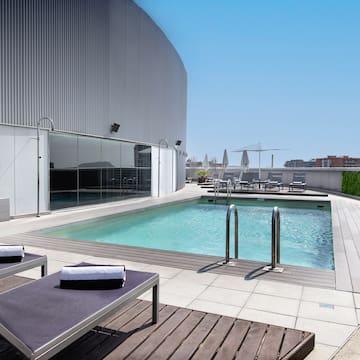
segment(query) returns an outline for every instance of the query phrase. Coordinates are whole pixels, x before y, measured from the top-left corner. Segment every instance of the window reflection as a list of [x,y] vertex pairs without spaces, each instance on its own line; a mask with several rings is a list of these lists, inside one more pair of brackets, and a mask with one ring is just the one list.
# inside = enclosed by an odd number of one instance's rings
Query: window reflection
[[50,134],[50,209],[56,209],[80,205],[114,201],[136,196],[147,196],[151,194],[151,146],[130,143],[113,140],[61,134]]

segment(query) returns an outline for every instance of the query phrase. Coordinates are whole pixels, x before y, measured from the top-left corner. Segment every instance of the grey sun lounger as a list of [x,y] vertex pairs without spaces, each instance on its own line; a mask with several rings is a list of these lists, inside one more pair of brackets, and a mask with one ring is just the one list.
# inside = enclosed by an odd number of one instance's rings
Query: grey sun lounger
[[158,305],[159,275],[154,273],[127,270],[125,287],[109,290],[77,290],[61,289],[59,285],[60,273],[56,273],[0,294],[0,334],[29,359],[48,359],[92,329],[122,306],[138,297],[146,291],[152,288],[153,301],[152,306],[152,322],[156,323],[158,319],[159,303]]
[[47,256],[35,255],[36,254],[25,253],[24,259],[20,262],[4,263],[0,263],[0,278],[16,274],[16,273],[24,271],[36,267],[41,267],[41,276],[47,276]]

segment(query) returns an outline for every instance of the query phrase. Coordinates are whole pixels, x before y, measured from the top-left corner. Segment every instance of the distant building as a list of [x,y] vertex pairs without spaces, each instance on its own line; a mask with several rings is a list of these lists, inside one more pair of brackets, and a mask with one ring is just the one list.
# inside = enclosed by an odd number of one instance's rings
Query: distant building
[[285,162],[284,167],[315,167],[315,161],[314,159],[307,161],[305,161],[300,159],[296,159],[294,160],[290,160]]
[[327,158],[320,158],[316,159],[316,167],[360,167],[360,158],[354,158],[347,156],[338,157],[336,156],[327,156]]

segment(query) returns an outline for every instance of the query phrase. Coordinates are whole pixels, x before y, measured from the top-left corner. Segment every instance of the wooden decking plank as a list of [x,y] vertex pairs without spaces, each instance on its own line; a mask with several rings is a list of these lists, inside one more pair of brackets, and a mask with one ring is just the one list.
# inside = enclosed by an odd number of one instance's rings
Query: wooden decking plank
[[303,340],[305,334],[301,331],[292,329],[286,329],[285,334],[280,352],[280,358],[284,357],[286,355]]
[[191,334],[192,335],[186,338],[186,339],[174,353],[169,359],[176,360],[190,359],[193,355],[214,326],[221,316],[213,314],[206,314],[205,316]]
[[[131,336],[127,340],[127,341],[121,344],[110,354],[104,359],[109,360],[117,360],[121,358],[125,358],[130,354],[144,342],[147,340],[150,335],[168,321],[172,316],[178,309],[177,307],[165,305],[159,313],[159,320],[157,324],[150,325],[142,327],[138,325],[129,323],[122,329],[122,331],[131,333]],[[130,328],[134,325],[133,329]]]
[[234,323],[234,319],[226,316],[222,316],[217,323],[211,332],[204,341],[199,348],[192,358],[192,360],[212,359],[228,333]]
[[284,334],[285,333],[284,328],[276,326],[269,326],[266,332],[266,334],[259,353],[257,360],[274,360],[276,354],[276,359],[280,351],[282,342]]
[[279,359],[282,360],[290,360],[305,359],[307,356],[313,349],[315,345],[315,334],[306,332],[305,331],[303,340],[287,354],[283,357]]
[[249,321],[238,319],[240,320],[235,320],[234,325],[228,334],[224,341],[215,357],[215,360],[226,360],[234,358],[241,344],[245,338],[247,333],[251,326],[251,322]]
[[138,299],[133,301],[128,304],[124,305],[120,310],[112,315],[101,323],[98,325],[101,326],[106,327],[107,325],[116,319],[122,316],[122,314],[127,313],[132,308],[142,302]]
[[158,328],[142,343],[141,347],[136,348],[127,358],[129,360],[141,359],[141,360],[145,359],[155,351],[156,349],[166,338],[168,336],[191,314],[191,310],[183,308],[179,308],[168,320],[168,321]]
[[165,360],[169,358],[182,343],[186,337],[191,336],[194,329],[204,317],[205,313],[194,311],[178,326],[178,327],[172,334],[168,336],[165,340],[151,355],[148,359],[157,360]]
[[[151,303],[146,301],[147,302],[140,302],[129,308],[127,312],[123,312],[122,315],[119,316],[110,320],[112,321],[108,323],[107,322],[106,326],[112,329],[116,329],[117,330],[121,328],[126,324],[131,321],[135,321],[133,320],[140,314],[150,308],[151,308]],[[149,316],[147,315],[151,313],[148,311],[145,316]]]
[[237,354],[236,358],[237,360],[250,359],[255,359],[260,347],[267,329],[268,325],[260,323],[252,323],[250,328]]

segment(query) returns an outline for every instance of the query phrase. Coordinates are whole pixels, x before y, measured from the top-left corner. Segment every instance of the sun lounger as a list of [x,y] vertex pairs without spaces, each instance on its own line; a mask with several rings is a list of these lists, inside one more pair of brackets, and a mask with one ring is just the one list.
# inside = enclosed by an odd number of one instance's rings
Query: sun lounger
[[41,276],[47,275],[47,257],[28,253],[25,253],[24,259],[20,262],[0,263],[0,278],[16,274],[16,273],[20,272],[36,267],[41,267]]
[[283,186],[282,179],[282,173],[269,173],[268,178],[266,183],[265,181],[265,190],[268,190],[277,189],[279,192]]
[[27,357],[31,359],[48,359],[92,329],[122,306],[135,299],[146,291],[152,288],[153,299],[152,308],[153,323],[158,322],[158,304],[159,274],[127,270],[126,277],[126,283],[125,287],[108,290],[83,290],[63,289],[59,288],[60,278],[59,272],[0,294],[0,334]]
[[293,180],[289,185],[289,191],[293,191],[296,189],[303,190],[303,192],[306,188],[306,184],[307,185],[305,181],[305,173],[294,173],[293,176]]

